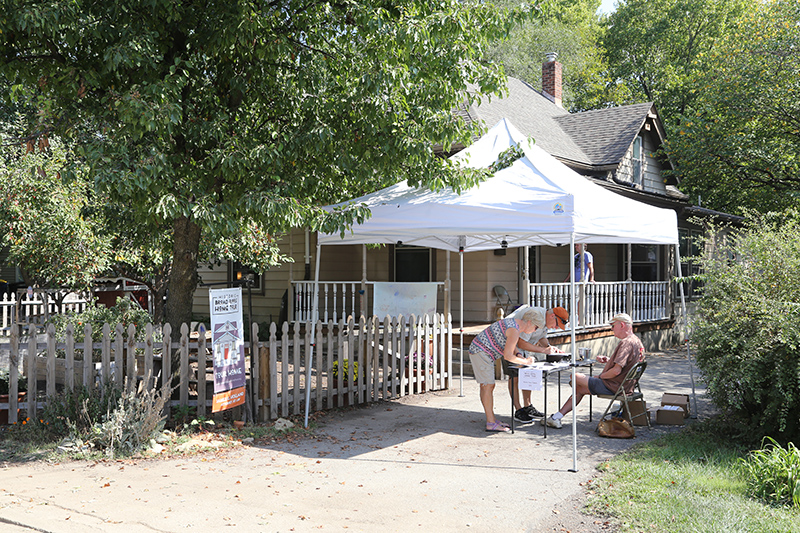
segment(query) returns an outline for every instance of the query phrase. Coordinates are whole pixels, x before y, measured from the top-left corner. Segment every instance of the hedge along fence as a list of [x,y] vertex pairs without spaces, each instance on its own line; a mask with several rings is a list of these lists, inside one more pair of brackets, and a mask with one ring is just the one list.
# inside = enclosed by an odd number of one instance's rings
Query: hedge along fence
[[[332,327],[317,324],[310,381],[306,384],[307,358],[312,342],[310,329],[299,323],[284,323],[279,334],[276,323],[270,324],[268,340],[256,342],[257,357],[251,358],[250,342],[245,342],[248,395],[254,406],[254,419],[262,421],[303,413],[305,408],[306,386],[310,386],[311,410],[359,404],[451,387],[452,327],[449,316],[427,315],[418,318],[413,315],[407,320],[403,317],[344,319]],[[8,356],[9,396],[8,401],[0,403],[0,409],[8,409],[9,424],[17,421],[19,408],[32,417],[59,390],[84,386],[92,388],[111,383],[126,389],[160,388],[171,398],[167,405],[196,407],[196,416],[210,416],[213,390],[213,361],[210,338],[182,324],[178,342],[171,341],[172,326],[156,327],[150,324],[138,335],[133,324],[128,327],[104,325],[100,342],[92,342],[92,326],[86,325],[80,338],[91,342],[76,341],[76,327],[69,324],[61,338],[56,338],[56,329],[50,324],[43,334],[34,325],[21,335],[18,328],[12,328],[10,337],[0,340],[0,351]],[[20,373],[27,378],[28,392],[23,398],[19,398],[17,384]],[[258,324],[252,323],[251,338],[259,339]],[[171,354],[165,371],[163,353]]]

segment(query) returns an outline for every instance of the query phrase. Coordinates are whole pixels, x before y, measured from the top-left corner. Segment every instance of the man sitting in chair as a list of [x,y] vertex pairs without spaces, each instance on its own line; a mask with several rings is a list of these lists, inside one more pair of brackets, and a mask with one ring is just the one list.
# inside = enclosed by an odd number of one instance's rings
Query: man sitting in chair
[[[577,406],[586,394],[601,395],[614,395],[632,367],[637,363],[644,360],[644,348],[639,338],[633,333],[631,317],[626,312],[615,315],[610,321],[614,335],[620,340],[610,359],[605,356],[597,356],[597,362],[606,363],[601,373],[596,377],[589,377],[583,374],[577,373],[575,387],[575,405]],[[561,419],[572,410],[572,397],[570,396],[559,411],[547,418],[541,420],[542,425],[558,429],[562,427]]]

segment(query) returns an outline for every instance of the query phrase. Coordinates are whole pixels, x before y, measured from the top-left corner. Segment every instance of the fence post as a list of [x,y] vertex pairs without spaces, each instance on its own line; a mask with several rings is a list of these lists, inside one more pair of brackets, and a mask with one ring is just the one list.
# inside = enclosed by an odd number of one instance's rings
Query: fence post
[[8,420],[9,424],[15,424],[18,419],[18,399],[19,393],[18,389],[19,367],[19,329],[15,324],[11,329],[9,367],[9,403]]
[[198,341],[197,400],[196,416],[200,417],[205,417],[206,413],[206,391],[207,385],[206,381],[207,353],[207,343],[205,326],[201,322],[198,326],[197,330],[199,334]]
[[126,390],[129,392],[134,392],[136,383],[136,363],[135,359],[136,355],[136,329],[134,324],[129,324],[127,332],[128,337],[127,339],[126,362]]
[[37,404],[37,395],[38,390],[36,361],[37,351],[37,330],[35,324],[29,324],[29,330],[27,361],[28,391],[27,398],[28,402],[27,409],[27,416],[33,418],[37,416],[38,407]]
[[172,376],[171,369],[171,325],[167,322],[163,327],[162,354],[161,362],[162,394],[165,399],[164,406],[164,414],[168,419],[171,413],[171,404],[170,400],[171,394],[171,380]]
[[[270,331],[269,350],[268,354],[269,360],[269,384],[267,392],[269,395],[269,415],[270,419],[277,418],[278,409],[277,392],[277,325],[273,322],[270,326]],[[284,322],[282,327],[288,327],[288,323]]]
[[46,367],[46,394],[48,400],[54,397],[56,393],[56,371],[55,328],[53,324],[49,324],[46,330],[47,356]]
[[83,357],[83,385],[88,388],[93,388],[94,384],[94,373],[93,350],[92,327],[88,322],[84,328]]
[[185,407],[188,403],[189,366],[189,326],[185,323],[181,324],[180,351],[180,357],[179,398],[179,405]]
[[75,371],[74,348],[74,328],[72,324],[68,324],[65,332],[66,342],[65,367],[65,384],[68,390],[74,390],[75,382]]

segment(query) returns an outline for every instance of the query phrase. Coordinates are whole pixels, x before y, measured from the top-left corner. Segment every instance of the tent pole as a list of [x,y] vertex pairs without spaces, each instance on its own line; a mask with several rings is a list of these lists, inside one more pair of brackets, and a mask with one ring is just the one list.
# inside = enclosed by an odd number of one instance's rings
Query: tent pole
[[306,377],[305,381],[306,393],[304,427],[308,429],[308,422],[310,401],[311,389],[311,370],[313,366],[313,361],[316,333],[316,324],[319,311],[318,306],[318,292],[320,259],[320,252],[321,248],[319,238],[319,234],[317,234],[316,245],[315,271],[311,321],[312,321],[309,354],[306,369]]
[[[572,383],[572,438],[573,444],[572,448],[573,462],[573,466],[570,472],[577,472],[577,428],[576,405],[575,397],[576,393],[576,356],[577,350],[576,346],[575,313],[575,297],[576,289],[575,270],[573,267],[572,255],[575,244],[575,235],[573,231],[570,236],[569,262],[571,303],[570,310],[571,335]],[[581,258],[581,265],[583,265],[582,255]]]
[[464,275],[464,260],[463,262],[464,245],[459,245],[460,269],[460,346],[460,363],[459,367],[460,371],[459,382],[460,390],[459,397],[464,397],[463,386],[463,368],[464,360],[463,356],[464,340],[464,281],[463,283]]
[[[686,344],[687,358],[690,370],[690,376],[692,388],[692,395],[694,402],[694,410],[692,410],[692,418],[697,418],[698,414],[698,409],[693,371],[693,367],[690,350],[690,345],[689,324],[685,301],[684,291],[682,282],[678,282],[678,286],[680,294],[682,313],[685,325],[684,325],[686,333],[684,340]],[[675,258],[676,262],[677,276],[679,279],[683,277],[680,259],[679,243],[675,245]]]

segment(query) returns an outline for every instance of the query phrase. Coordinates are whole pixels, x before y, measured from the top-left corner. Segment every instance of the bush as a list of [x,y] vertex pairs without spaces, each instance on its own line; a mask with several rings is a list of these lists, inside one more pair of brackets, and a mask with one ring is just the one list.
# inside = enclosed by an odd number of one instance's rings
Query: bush
[[160,391],[147,390],[139,393],[133,392],[125,392],[119,397],[116,407],[105,415],[102,421],[93,425],[86,440],[92,445],[105,451],[106,455],[113,458],[117,455],[130,455],[142,450],[149,444],[150,439],[164,428],[165,418],[163,411],[164,406],[168,398],[162,395]]
[[7,436],[19,442],[42,443],[65,439],[102,451],[110,457],[131,455],[145,448],[156,434],[164,428],[165,419],[164,408],[167,399],[160,391],[124,392],[110,384],[103,388],[80,388],[65,391],[48,399],[47,404],[39,417],[29,417],[11,427]]
[[746,442],[757,443],[765,436],[772,436],[780,442],[796,441],[800,436],[800,340],[800,252],[796,244],[800,241],[800,218],[796,212],[765,215],[750,220],[744,228],[723,240],[707,242],[701,261],[704,284],[693,327],[692,339],[696,346],[697,365],[706,380],[708,393],[716,405],[736,421]]
[[67,389],[53,397],[49,398],[43,411],[42,418],[48,425],[53,436],[64,437],[72,433],[79,436],[88,434],[93,426],[101,421],[104,415],[115,408],[122,392],[112,384],[108,384],[103,388],[91,388],[83,386],[72,389]]
[[[342,364],[343,376],[343,383],[347,383],[348,379],[352,382],[356,382],[358,375],[358,363],[353,361],[352,368],[352,374],[350,364],[348,359],[344,359]],[[339,370],[339,362],[334,360],[332,370],[332,376],[334,380],[338,380]]]
[[62,338],[68,324],[73,324],[75,331],[75,339],[79,342],[83,341],[85,324],[89,324],[92,328],[92,338],[94,342],[102,341],[102,331],[104,324],[108,323],[113,331],[117,324],[121,324],[126,331],[129,324],[136,326],[137,338],[143,339],[146,324],[152,323],[152,317],[128,298],[118,297],[114,306],[109,308],[101,305],[87,307],[82,313],[73,314],[53,315],[48,322],[55,325],[57,338]]
[[791,504],[800,507],[800,451],[791,442],[785,449],[772,439],[766,438],[767,443],[759,450],[752,451],[747,458],[740,460],[747,479],[748,487],[754,496],[769,503],[784,504]]
[[[6,395],[9,394],[10,386],[10,376],[8,370],[2,369],[4,370],[0,370],[0,394]],[[23,392],[27,391],[27,380],[23,375],[19,375],[17,380],[18,386],[18,392]]]

